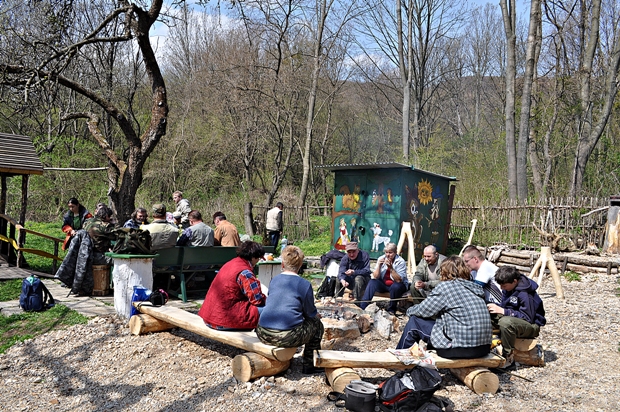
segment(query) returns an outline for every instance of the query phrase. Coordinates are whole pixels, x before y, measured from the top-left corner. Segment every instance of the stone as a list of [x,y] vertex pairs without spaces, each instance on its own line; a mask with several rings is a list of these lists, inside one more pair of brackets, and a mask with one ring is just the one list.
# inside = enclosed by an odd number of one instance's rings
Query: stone
[[356,320],[352,319],[348,320],[340,320],[328,318],[321,318],[324,328],[323,340],[328,340],[340,338],[351,339],[357,339],[360,335],[360,331]]

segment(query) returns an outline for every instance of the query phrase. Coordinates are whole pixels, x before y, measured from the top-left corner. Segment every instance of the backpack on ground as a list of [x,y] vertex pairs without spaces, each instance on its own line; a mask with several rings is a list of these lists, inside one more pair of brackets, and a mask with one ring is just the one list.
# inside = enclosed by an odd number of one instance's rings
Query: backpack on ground
[[23,280],[22,285],[22,290],[20,296],[20,306],[23,310],[28,312],[35,311],[42,311],[54,306],[55,302],[50,292],[39,278],[33,275],[31,275]]
[[421,367],[417,367],[406,371],[400,371],[379,385],[379,407],[381,411],[415,412],[432,398],[435,391],[439,389],[442,380],[441,376],[437,370]]

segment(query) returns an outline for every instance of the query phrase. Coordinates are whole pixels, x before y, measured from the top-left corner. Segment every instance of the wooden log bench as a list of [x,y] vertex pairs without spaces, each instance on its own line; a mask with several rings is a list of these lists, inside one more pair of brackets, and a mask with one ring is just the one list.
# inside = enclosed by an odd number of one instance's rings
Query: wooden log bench
[[131,332],[135,335],[169,329],[173,327],[180,327],[204,337],[248,351],[233,358],[231,366],[233,371],[233,376],[238,380],[244,382],[263,376],[272,376],[285,370],[290,366],[291,360],[296,352],[297,348],[282,348],[264,344],[259,340],[254,331],[220,331],[209,328],[204,323],[203,319],[197,315],[172,306],[153,307],[149,302],[134,302],[134,306],[140,311],[142,315],[136,315],[131,318],[129,323]]
[[[394,355],[388,352],[350,352],[327,350],[315,351],[314,360],[315,366],[326,368],[326,374],[333,389],[338,390],[335,385],[342,386],[344,380],[359,379],[352,368],[410,369],[415,365],[405,365]],[[476,359],[448,359],[432,354],[436,367],[450,369],[462,382],[476,393],[496,393],[499,387],[499,378],[487,368],[496,368],[504,364],[505,358],[491,353],[484,357]],[[338,377],[345,376],[347,379],[330,379],[330,376]]]
[[[167,282],[166,290],[171,296],[180,297],[183,302],[187,302],[188,283],[198,275],[204,275],[205,279],[202,287],[192,288],[192,292],[199,292],[206,293],[216,275],[217,271],[226,263],[237,256],[235,247],[226,247],[222,246],[204,247],[177,246],[170,248],[162,249],[156,252],[158,256],[153,261],[153,275],[166,278]],[[273,253],[274,246],[264,246],[266,253]],[[173,276],[180,282],[173,286],[172,280]]]

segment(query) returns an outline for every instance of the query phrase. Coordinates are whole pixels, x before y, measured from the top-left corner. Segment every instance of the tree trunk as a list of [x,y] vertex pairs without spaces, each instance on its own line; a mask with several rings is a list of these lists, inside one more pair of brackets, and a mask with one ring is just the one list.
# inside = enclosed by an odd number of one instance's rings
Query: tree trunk
[[508,192],[510,200],[516,200],[518,195],[517,188],[517,163],[515,145],[515,89],[516,67],[516,19],[515,0],[502,0],[500,3],[504,25],[506,41],[506,60],[505,89],[506,93],[505,110],[506,151],[508,174]]

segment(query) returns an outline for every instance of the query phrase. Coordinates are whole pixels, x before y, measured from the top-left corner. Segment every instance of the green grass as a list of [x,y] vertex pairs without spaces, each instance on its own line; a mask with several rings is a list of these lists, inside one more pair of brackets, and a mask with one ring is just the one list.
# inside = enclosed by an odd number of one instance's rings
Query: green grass
[[[35,231],[60,239],[64,239],[65,235],[61,230],[61,223],[57,222],[49,223],[45,223],[27,222],[26,228]],[[52,259],[42,257],[34,254],[26,253],[24,255],[31,270],[52,274]],[[50,240],[31,234],[27,234],[26,237],[25,247],[45,251],[54,255],[54,242]],[[61,250],[61,245],[59,245],[59,256],[64,257],[66,253]],[[59,260],[57,267],[62,263]]]
[[581,278],[579,274],[571,271],[569,271],[564,273],[564,276],[567,281],[581,281]]
[[295,246],[299,246],[306,256],[320,256],[331,250],[331,216],[310,216],[310,227],[311,231],[310,235],[310,239],[295,242]]
[[88,318],[62,305],[57,305],[52,308],[43,312],[34,312],[15,314],[8,316],[0,316],[0,354],[4,353],[6,350],[17,343],[30,339],[56,329],[63,329],[76,324],[85,324],[88,320]]
[[12,280],[4,281],[0,282],[0,301],[4,302],[7,301],[18,299],[20,295],[21,291],[22,279],[16,279]]

